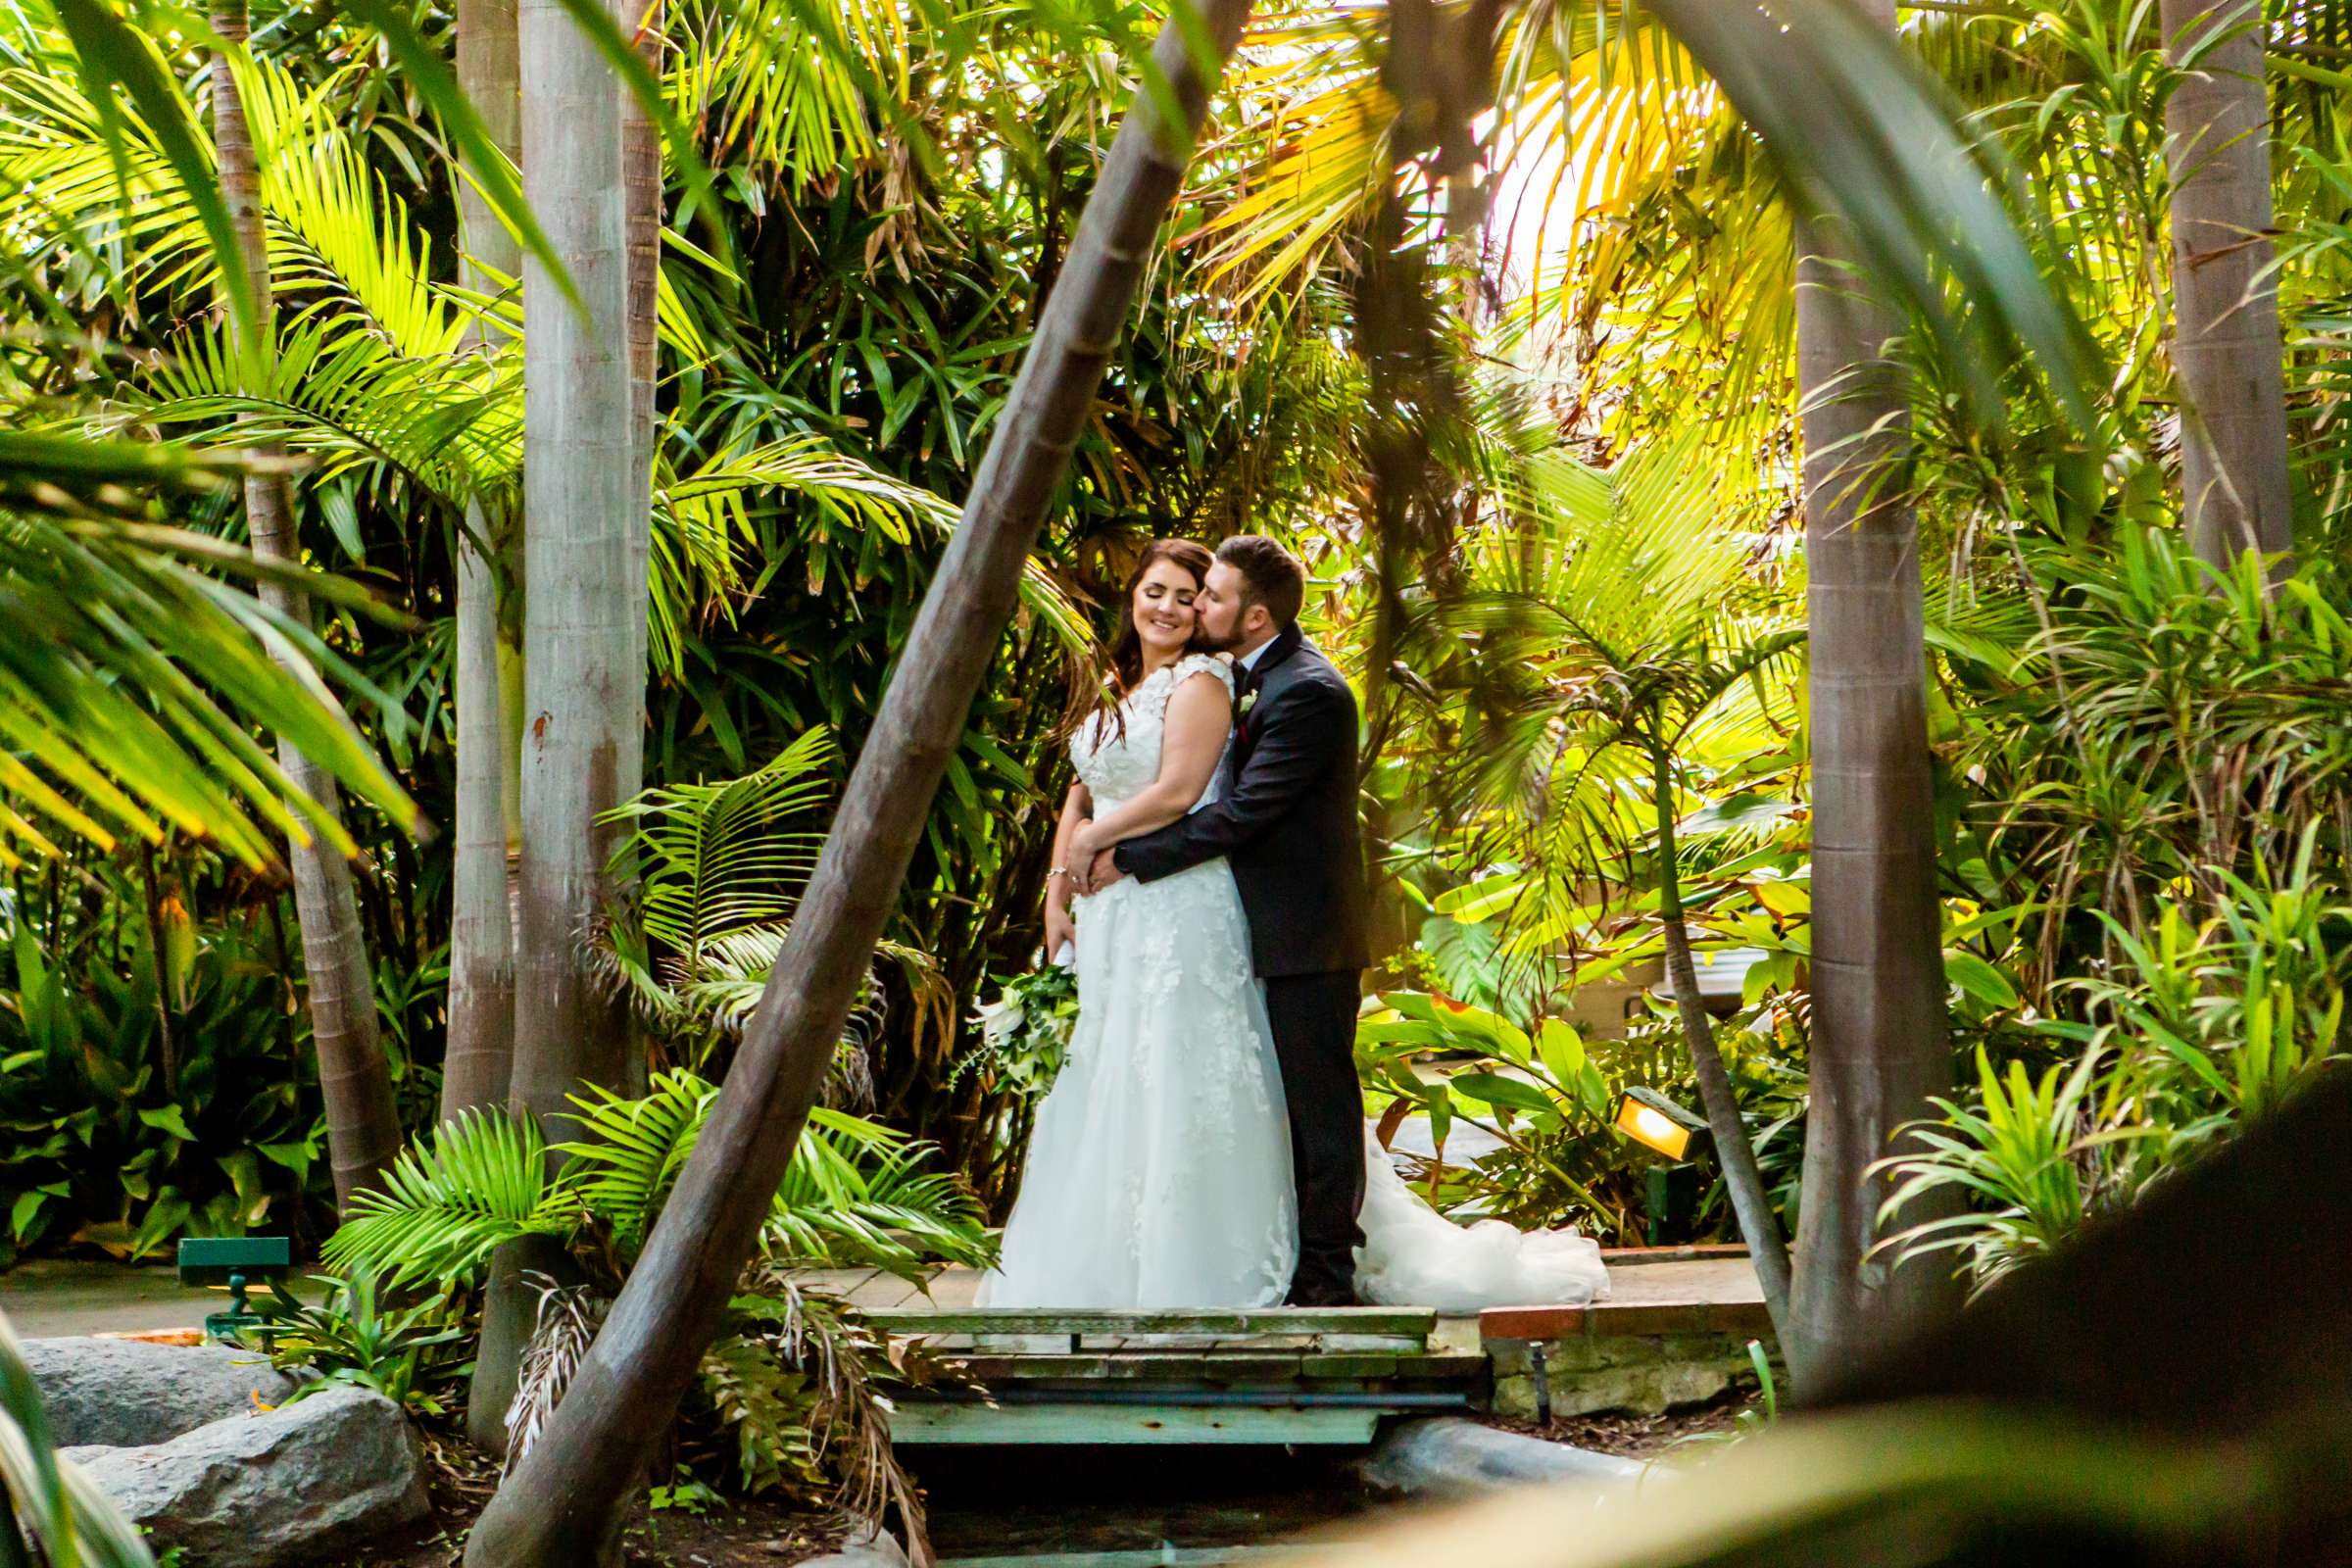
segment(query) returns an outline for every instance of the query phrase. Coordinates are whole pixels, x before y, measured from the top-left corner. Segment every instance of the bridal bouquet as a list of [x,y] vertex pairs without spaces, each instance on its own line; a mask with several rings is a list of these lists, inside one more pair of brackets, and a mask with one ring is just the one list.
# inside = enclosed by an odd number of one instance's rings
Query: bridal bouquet
[[1050,1090],[1063,1063],[1078,1010],[1076,969],[1049,962],[1006,983],[996,1001],[981,1004],[971,1020],[980,1028],[981,1042],[956,1064],[947,1081],[951,1087],[968,1072],[978,1070],[984,1086],[993,1091],[1002,1087],[1024,1098],[1039,1098]]

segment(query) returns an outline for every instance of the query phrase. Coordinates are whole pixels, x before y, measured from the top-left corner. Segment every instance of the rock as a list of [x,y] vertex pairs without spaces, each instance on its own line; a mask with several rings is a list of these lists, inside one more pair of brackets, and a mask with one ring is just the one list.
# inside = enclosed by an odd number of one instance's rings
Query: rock
[[1648,1467],[1641,1462],[1487,1427],[1475,1421],[1447,1417],[1401,1422],[1388,1429],[1371,1454],[1358,1464],[1362,1478],[1377,1491],[1411,1495],[1465,1496],[1518,1485],[1571,1481],[1601,1483],[1596,1492],[1642,1478]]
[[853,1535],[833,1552],[806,1560],[800,1568],[907,1568],[907,1554],[894,1536],[877,1528],[862,1536]]
[[180,1546],[198,1560],[268,1568],[273,1564],[315,1563],[320,1554],[421,1517],[427,1509],[420,1460],[405,1416],[395,1403],[369,1391],[338,1385],[268,1414],[218,1420],[162,1444],[130,1447],[80,1447],[65,1453],[137,1524],[149,1528],[158,1546]]
[[121,1446],[162,1444],[213,1421],[253,1415],[261,1405],[278,1404],[293,1394],[294,1385],[257,1352],[217,1346],[177,1347],[108,1338],[61,1338],[24,1341],[25,1359],[43,1397],[56,1444],[61,1447],[99,1445]]

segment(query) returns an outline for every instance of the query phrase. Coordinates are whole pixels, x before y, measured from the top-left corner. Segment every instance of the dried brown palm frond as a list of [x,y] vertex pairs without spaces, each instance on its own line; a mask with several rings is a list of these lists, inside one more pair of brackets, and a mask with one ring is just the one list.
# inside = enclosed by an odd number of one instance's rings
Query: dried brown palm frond
[[887,1345],[850,1313],[841,1298],[809,1289],[788,1271],[762,1263],[744,1282],[747,1296],[756,1301],[765,1337],[785,1363],[808,1376],[816,1398],[809,1425],[810,1450],[819,1461],[829,1460],[843,1478],[835,1502],[879,1528],[888,1510],[895,1508],[906,1536],[909,1558],[919,1568],[928,1568],[932,1558],[919,1488],[898,1459],[890,1435],[890,1403],[875,1387],[873,1363],[888,1356]]
[[536,1325],[522,1355],[516,1393],[506,1417],[507,1457],[502,1476],[511,1475],[536,1442],[599,1330],[612,1302],[585,1286],[564,1287],[543,1275],[531,1274],[525,1280],[540,1290]]

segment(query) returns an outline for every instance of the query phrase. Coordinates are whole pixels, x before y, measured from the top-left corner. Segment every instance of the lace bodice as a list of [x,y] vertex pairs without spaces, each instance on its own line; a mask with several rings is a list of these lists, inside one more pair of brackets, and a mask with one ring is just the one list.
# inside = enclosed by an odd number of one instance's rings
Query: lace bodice
[[[1072,759],[1078,774],[1090,792],[1098,815],[1129,800],[1158,776],[1166,712],[1173,694],[1183,682],[1203,672],[1215,676],[1230,697],[1235,681],[1229,662],[1212,656],[1194,653],[1150,674],[1124,701],[1121,708],[1123,730],[1105,713],[1097,713],[1072,740]],[[1221,770],[1215,770],[1196,808],[1217,797]]]

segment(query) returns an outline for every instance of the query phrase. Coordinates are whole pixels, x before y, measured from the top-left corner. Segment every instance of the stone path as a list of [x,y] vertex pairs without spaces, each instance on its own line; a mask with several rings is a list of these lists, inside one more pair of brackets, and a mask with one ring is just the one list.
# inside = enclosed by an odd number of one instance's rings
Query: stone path
[[[183,1288],[170,1264],[134,1264],[81,1260],[34,1259],[0,1274],[0,1306],[19,1338],[40,1338],[201,1328],[206,1313],[226,1309],[227,1292]],[[303,1276],[287,1283],[304,1299],[317,1299],[321,1289]]]
[[[193,1328],[225,1300],[225,1293],[184,1289],[171,1266],[45,1259],[24,1263],[0,1276],[0,1306],[20,1338]],[[1612,1299],[1590,1310],[1608,1315],[1641,1307],[1761,1303],[1761,1294],[1743,1254],[1717,1249],[1624,1250],[1605,1253],[1611,1272]],[[878,1270],[820,1271],[808,1277],[846,1296],[856,1305],[878,1309],[962,1308],[970,1305],[978,1277],[970,1268],[943,1268],[930,1275],[928,1292]],[[298,1294],[314,1298],[318,1290],[305,1278],[294,1283]]]

